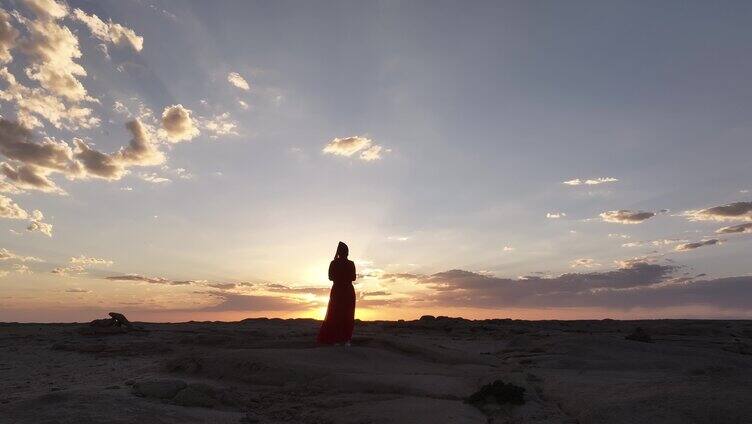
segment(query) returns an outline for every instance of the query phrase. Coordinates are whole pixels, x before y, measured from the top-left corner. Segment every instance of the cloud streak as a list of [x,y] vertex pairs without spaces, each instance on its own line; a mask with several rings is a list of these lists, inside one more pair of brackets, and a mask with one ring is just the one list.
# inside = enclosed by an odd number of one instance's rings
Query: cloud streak
[[618,182],[619,180],[615,178],[611,177],[598,177],[600,178],[584,179],[579,179],[579,178],[566,181],[562,182],[562,184],[571,186],[590,185],[598,185],[606,183],[614,182]]
[[718,239],[710,239],[696,242],[683,243],[675,247],[675,251],[684,251],[693,250],[705,246],[709,246],[718,245],[722,243],[722,241]]
[[745,223],[741,224],[732,226],[723,227],[717,230],[716,229],[716,233],[721,234],[748,233],[752,233],[752,223]]
[[623,210],[614,210],[601,213],[600,216],[604,222],[624,224],[639,224],[656,215],[654,212],[624,210]]
[[693,221],[732,221],[736,220],[747,221],[752,221],[752,202],[735,202],[732,203],[699,210],[693,210],[685,212],[684,215]]
[[89,15],[80,9],[74,9],[71,18],[82,23],[88,28],[93,36],[103,42],[120,46],[128,46],[139,53],[143,48],[143,37],[137,35],[133,30],[122,25],[114,22],[111,19],[106,22],[94,14]]

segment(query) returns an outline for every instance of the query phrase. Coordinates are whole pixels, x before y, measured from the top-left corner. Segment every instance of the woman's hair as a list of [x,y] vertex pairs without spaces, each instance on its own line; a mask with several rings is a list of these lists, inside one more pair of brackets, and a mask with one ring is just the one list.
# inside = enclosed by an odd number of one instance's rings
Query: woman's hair
[[349,253],[349,250],[348,246],[344,243],[340,241],[337,248],[335,256],[335,259],[340,258],[346,259],[347,258]]

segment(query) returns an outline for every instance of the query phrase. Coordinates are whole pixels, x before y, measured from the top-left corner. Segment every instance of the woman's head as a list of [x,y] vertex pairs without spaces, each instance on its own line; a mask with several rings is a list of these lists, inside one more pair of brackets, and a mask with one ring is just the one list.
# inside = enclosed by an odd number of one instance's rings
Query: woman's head
[[349,253],[349,249],[347,245],[344,243],[340,241],[338,245],[337,250],[335,255],[335,259],[338,258],[346,259],[347,258]]

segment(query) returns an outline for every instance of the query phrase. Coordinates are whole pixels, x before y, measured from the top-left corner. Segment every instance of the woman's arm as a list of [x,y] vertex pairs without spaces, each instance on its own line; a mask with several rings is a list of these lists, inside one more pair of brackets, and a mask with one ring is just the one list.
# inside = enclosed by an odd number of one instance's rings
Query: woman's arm
[[331,261],[329,266],[328,273],[328,277],[330,281],[334,281],[334,277],[333,273],[334,269],[333,270],[334,261]]
[[356,269],[354,264],[355,263],[351,261],[349,262],[350,268],[350,280],[351,282],[356,280]]

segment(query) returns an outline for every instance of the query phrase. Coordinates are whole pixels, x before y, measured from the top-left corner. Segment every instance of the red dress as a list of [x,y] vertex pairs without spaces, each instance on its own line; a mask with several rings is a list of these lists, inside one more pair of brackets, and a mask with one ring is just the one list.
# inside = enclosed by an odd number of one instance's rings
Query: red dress
[[317,339],[319,343],[329,344],[349,342],[352,337],[354,327],[355,293],[352,283],[356,278],[354,262],[338,257],[330,263],[329,272],[329,278],[333,283],[325,319],[321,326]]

